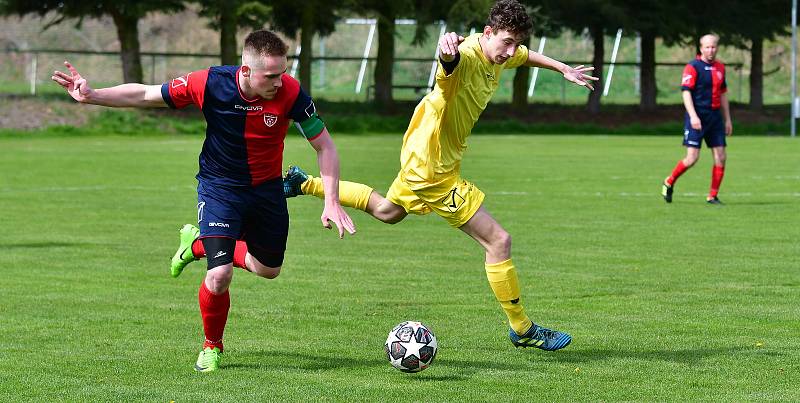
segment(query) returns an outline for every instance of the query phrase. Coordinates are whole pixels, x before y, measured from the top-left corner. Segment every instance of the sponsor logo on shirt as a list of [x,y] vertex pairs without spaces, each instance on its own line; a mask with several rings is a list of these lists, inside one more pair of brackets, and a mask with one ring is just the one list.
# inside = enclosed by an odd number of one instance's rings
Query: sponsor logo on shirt
[[682,77],[682,84],[688,84],[691,80],[693,76],[691,74],[687,74]]
[[259,111],[263,110],[263,107],[261,106],[248,106],[238,105],[239,104],[235,105],[235,109],[238,109],[246,111]]
[[210,227],[214,227],[229,228],[230,226],[230,225],[226,223],[216,222],[209,222],[208,226]]
[[264,117],[264,122],[267,127],[272,127],[277,123],[278,119],[276,115],[268,113],[267,113],[263,115]]

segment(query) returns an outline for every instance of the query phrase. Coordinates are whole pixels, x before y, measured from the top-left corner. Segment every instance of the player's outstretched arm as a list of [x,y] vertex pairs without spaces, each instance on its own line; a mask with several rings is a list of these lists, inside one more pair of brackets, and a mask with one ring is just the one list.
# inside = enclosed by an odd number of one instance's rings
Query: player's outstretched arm
[[352,220],[342,207],[339,198],[339,158],[335,145],[326,128],[323,128],[322,133],[309,142],[316,151],[325,193],[324,209],[321,217],[322,225],[326,228],[331,228],[331,221],[336,225],[340,239],[344,237],[345,230],[352,235],[357,231]]
[[591,90],[595,90],[591,82],[599,79],[590,75],[585,73],[594,71],[594,67],[581,65],[574,67],[569,66],[559,61],[535,52],[530,51],[525,65],[531,67],[541,67],[562,73],[565,79],[578,85],[586,87]]
[[439,57],[445,62],[450,62],[454,60],[456,56],[459,52],[458,45],[462,43],[465,39],[463,36],[461,36],[454,32],[450,32],[443,35],[439,40],[439,45],[438,43],[439,51]]
[[59,71],[55,71],[51,79],[64,88],[70,96],[78,102],[113,107],[168,107],[163,99],[160,85],[147,85],[135,83],[124,84],[113,87],[94,90],[89,85],[88,81],[66,60],[64,63],[70,74]]

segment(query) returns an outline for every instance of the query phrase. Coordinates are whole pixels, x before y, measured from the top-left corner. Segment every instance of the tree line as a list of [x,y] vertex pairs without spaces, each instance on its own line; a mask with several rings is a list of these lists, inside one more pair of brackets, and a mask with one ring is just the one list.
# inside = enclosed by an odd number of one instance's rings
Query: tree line
[[[422,0],[260,0],[0,0],[0,15],[55,15],[44,28],[71,21],[79,26],[85,18],[110,17],[114,22],[119,40],[124,82],[142,82],[143,75],[140,53],[138,21],[150,13],[172,13],[195,4],[213,29],[219,31],[221,64],[238,64],[239,46],[235,36],[240,29],[256,29],[268,26],[291,37],[300,34],[299,81],[311,92],[311,42],[314,35],[327,36],[335,30],[336,22],[346,16],[359,15],[377,19],[378,44],[374,76],[376,102],[389,110],[394,104],[392,92],[392,68],[395,56],[395,19],[412,18],[418,22],[413,41],[417,45],[426,39],[427,27],[441,19],[458,32],[466,32],[473,28],[482,31],[488,11],[495,0],[456,0],[449,2]],[[668,45],[697,46],[697,38],[710,31],[719,34],[726,43],[751,52],[750,109],[763,109],[763,42],[788,33],[791,20],[791,0],[670,0],[519,0],[529,8],[534,24],[534,35],[551,37],[570,31],[591,37],[593,44],[592,63],[600,80],[595,87],[603,88],[603,69],[605,60],[604,37],[621,29],[638,33],[641,39],[640,108],[645,111],[656,109],[656,41],[659,37]],[[514,77],[512,103],[517,109],[526,107],[529,68],[519,67]],[[594,114],[600,111],[600,90],[587,95],[587,109]]]

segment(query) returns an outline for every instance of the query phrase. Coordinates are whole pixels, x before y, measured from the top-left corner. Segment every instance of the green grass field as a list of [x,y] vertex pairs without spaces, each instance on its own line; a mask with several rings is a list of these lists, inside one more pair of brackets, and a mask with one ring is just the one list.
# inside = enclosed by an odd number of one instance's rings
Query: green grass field
[[[514,237],[513,250],[523,289],[523,302],[534,321],[571,333],[575,341],[563,351],[515,350],[507,340],[505,319],[486,282],[482,253],[477,244],[435,216],[410,217],[396,226],[381,224],[354,210],[358,233],[341,241],[320,226],[321,203],[310,196],[289,200],[292,224],[284,271],[276,280],[266,280],[236,269],[222,371],[198,375],[191,369],[203,338],[196,292],[205,271],[205,261],[191,264],[181,278],[171,279],[168,268],[181,224],[195,221],[195,174],[201,138],[176,134],[172,136],[0,137],[0,199],[4,228],[0,241],[0,265],[3,269],[0,337],[5,340],[0,358],[0,401],[419,401],[800,400],[800,143],[787,138],[731,137],[729,165],[720,198],[728,204],[721,208],[704,204],[710,173],[710,155],[704,150],[700,163],[677,183],[675,202],[668,206],[659,198],[659,183],[683,154],[679,137],[551,136],[472,136],[462,173],[487,193],[486,206]],[[386,190],[396,173],[401,136],[336,136],[343,162],[343,176]],[[381,349],[388,330],[406,318],[423,321],[436,332],[441,350],[432,368],[412,376],[391,368]],[[314,152],[305,142],[293,136],[287,141],[286,162],[316,169]]]

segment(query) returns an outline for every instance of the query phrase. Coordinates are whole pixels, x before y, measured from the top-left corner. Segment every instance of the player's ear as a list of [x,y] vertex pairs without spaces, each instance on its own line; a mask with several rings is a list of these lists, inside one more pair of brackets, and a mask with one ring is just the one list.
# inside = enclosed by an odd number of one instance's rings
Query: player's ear
[[489,36],[493,33],[492,27],[487,25],[484,27],[483,34],[488,37]]
[[250,75],[251,70],[249,66],[245,65],[244,64],[241,68],[242,76],[245,77],[249,77]]

